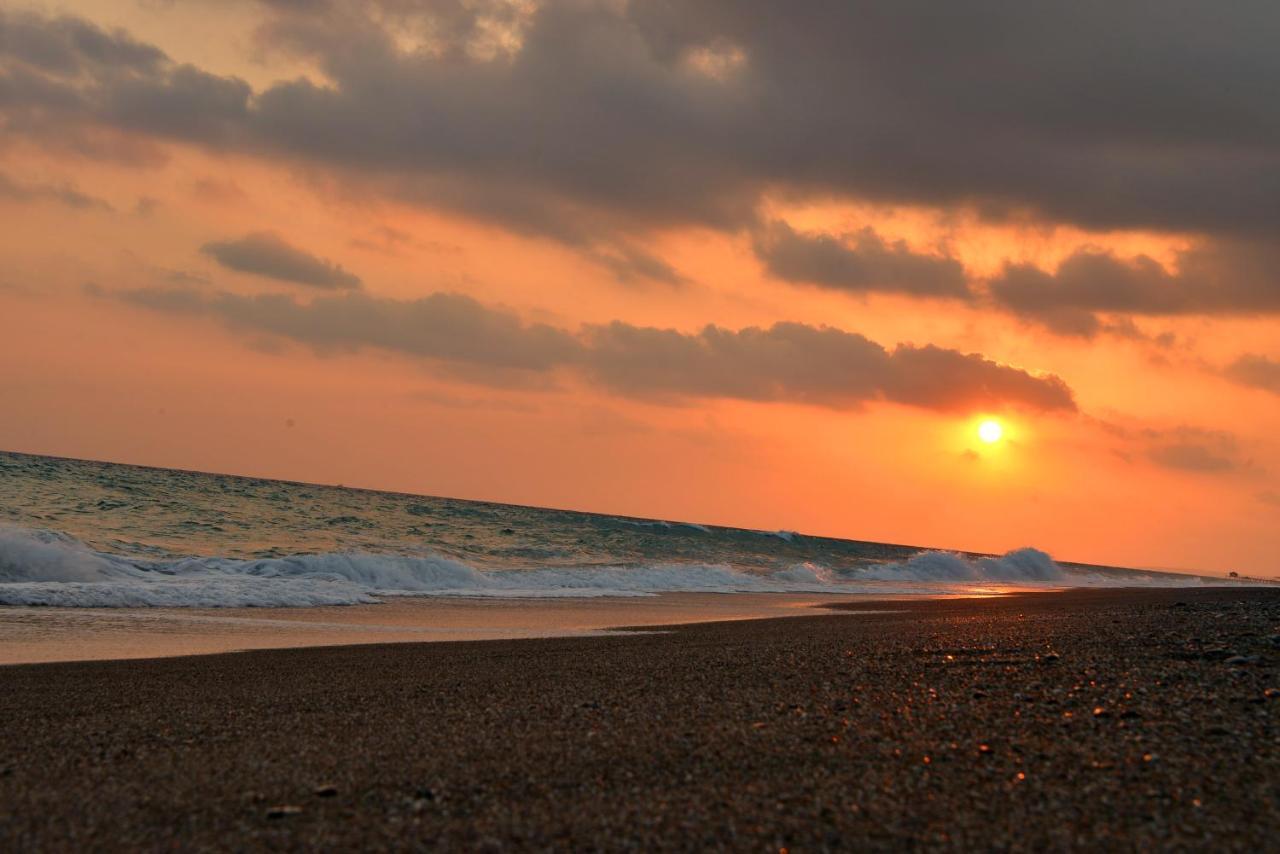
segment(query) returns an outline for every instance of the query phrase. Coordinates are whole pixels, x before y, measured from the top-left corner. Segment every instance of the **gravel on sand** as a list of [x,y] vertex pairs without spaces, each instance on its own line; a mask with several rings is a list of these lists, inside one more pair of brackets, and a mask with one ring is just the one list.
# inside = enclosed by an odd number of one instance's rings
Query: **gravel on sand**
[[1277,850],[1280,834],[1280,589],[1064,591],[968,600],[856,603],[862,613],[685,626],[666,632],[590,638],[293,649],[168,659],[0,667],[0,850],[420,848],[464,850],[670,848],[790,849],[939,847]]

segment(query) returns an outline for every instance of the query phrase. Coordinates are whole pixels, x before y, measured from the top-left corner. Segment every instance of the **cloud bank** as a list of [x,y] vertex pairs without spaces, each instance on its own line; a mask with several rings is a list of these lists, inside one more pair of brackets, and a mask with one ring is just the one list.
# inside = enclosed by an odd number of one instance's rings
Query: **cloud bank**
[[[318,73],[256,90],[244,81],[173,61],[157,48],[76,17],[0,12],[0,103],[7,133],[57,140],[93,128],[284,158],[361,177],[382,192],[558,239],[621,265],[624,275],[672,279],[678,274],[643,253],[642,232],[684,224],[732,230],[755,225],[761,199],[769,193],[978,210],[990,219],[1024,214],[1094,230],[1146,229],[1252,242],[1267,240],[1280,223],[1280,128],[1271,81],[1280,78],[1280,52],[1273,50],[1280,9],[1264,0],[1233,2],[1230,15],[1205,3],[1088,2],[1044,5],[981,0],[945,10],[925,1],[777,4],[769,0],[702,0],[623,3],[559,0],[538,3],[373,0],[264,3],[257,42],[263,50],[314,66]],[[782,243],[766,253],[786,274],[834,287],[863,287],[870,276],[909,292],[960,292],[945,264],[925,276],[893,248],[867,246],[797,245]]]
[[513,311],[484,305],[465,295],[440,293],[413,300],[397,300],[356,293],[318,297],[305,302],[283,295],[248,296],[187,290],[142,289],[117,293],[115,298],[154,310],[215,318],[238,330],[279,336],[325,352],[373,349],[432,360],[445,368],[474,377],[477,369],[542,375],[557,371],[569,371],[600,387],[633,398],[715,398],[802,403],[849,410],[878,400],[947,412],[1010,407],[1038,411],[1075,411],[1072,390],[1057,376],[1038,375],[972,354],[930,346],[900,345],[890,350],[858,333],[792,322],[733,330],[710,325],[694,333],[615,322],[584,327],[577,334],[543,324],[526,324]]

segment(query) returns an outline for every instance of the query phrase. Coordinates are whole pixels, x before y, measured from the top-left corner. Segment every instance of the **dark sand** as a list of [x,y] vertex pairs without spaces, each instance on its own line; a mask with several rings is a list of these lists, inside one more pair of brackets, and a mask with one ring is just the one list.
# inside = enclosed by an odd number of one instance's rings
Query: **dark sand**
[[687,626],[670,633],[619,637],[296,649],[159,660],[0,667],[0,849],[237,848],[730,848],[751,850],[902,847],[1279,849],[1280,838],[1280,696],[1280,589],[1038,593],[1005,599],[887,603],[896,612]]

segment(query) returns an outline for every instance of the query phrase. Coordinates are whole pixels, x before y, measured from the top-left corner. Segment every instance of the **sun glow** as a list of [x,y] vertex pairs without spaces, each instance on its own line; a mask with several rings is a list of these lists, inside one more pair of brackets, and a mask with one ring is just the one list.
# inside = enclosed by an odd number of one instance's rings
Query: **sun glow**
[[1003,433],[1003,429],[1001,425],[998,421],[988,419],[981,422],[978,427],[978,435],[981,440],[988,444],[993,444],[999,441],[1002,437]]

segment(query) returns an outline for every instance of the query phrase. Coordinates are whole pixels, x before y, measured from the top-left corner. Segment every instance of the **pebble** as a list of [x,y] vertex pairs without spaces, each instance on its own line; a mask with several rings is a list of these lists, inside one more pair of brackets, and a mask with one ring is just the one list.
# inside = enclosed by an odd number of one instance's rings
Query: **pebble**
[[[828,616],[682,627],[662,635],[265,651],[227,656],[7,668],[0,686],[0,850],[116,850],[477,850],[485,843],[509,850],[832,850],[1112,850],[1274,850],[1280,805],[1258,793],[1280,775],[1273,709],[1280,710],[1280,659],[1266,641],[1280,626],[1280,590],[1082,591],[996,599],[894,603],[902,612],[877,618]],[[1200,651],[1230,645],[1229,656],[1259,654],[1254,666],[1208,666]],[[922,635],[957,661],[943,668],[938,653],[919,654]],[[1239,606],[1228,621],[1212,618],[1225,601]],[[1176,598],[1194,605],[1175,615],[1164,609]]]

